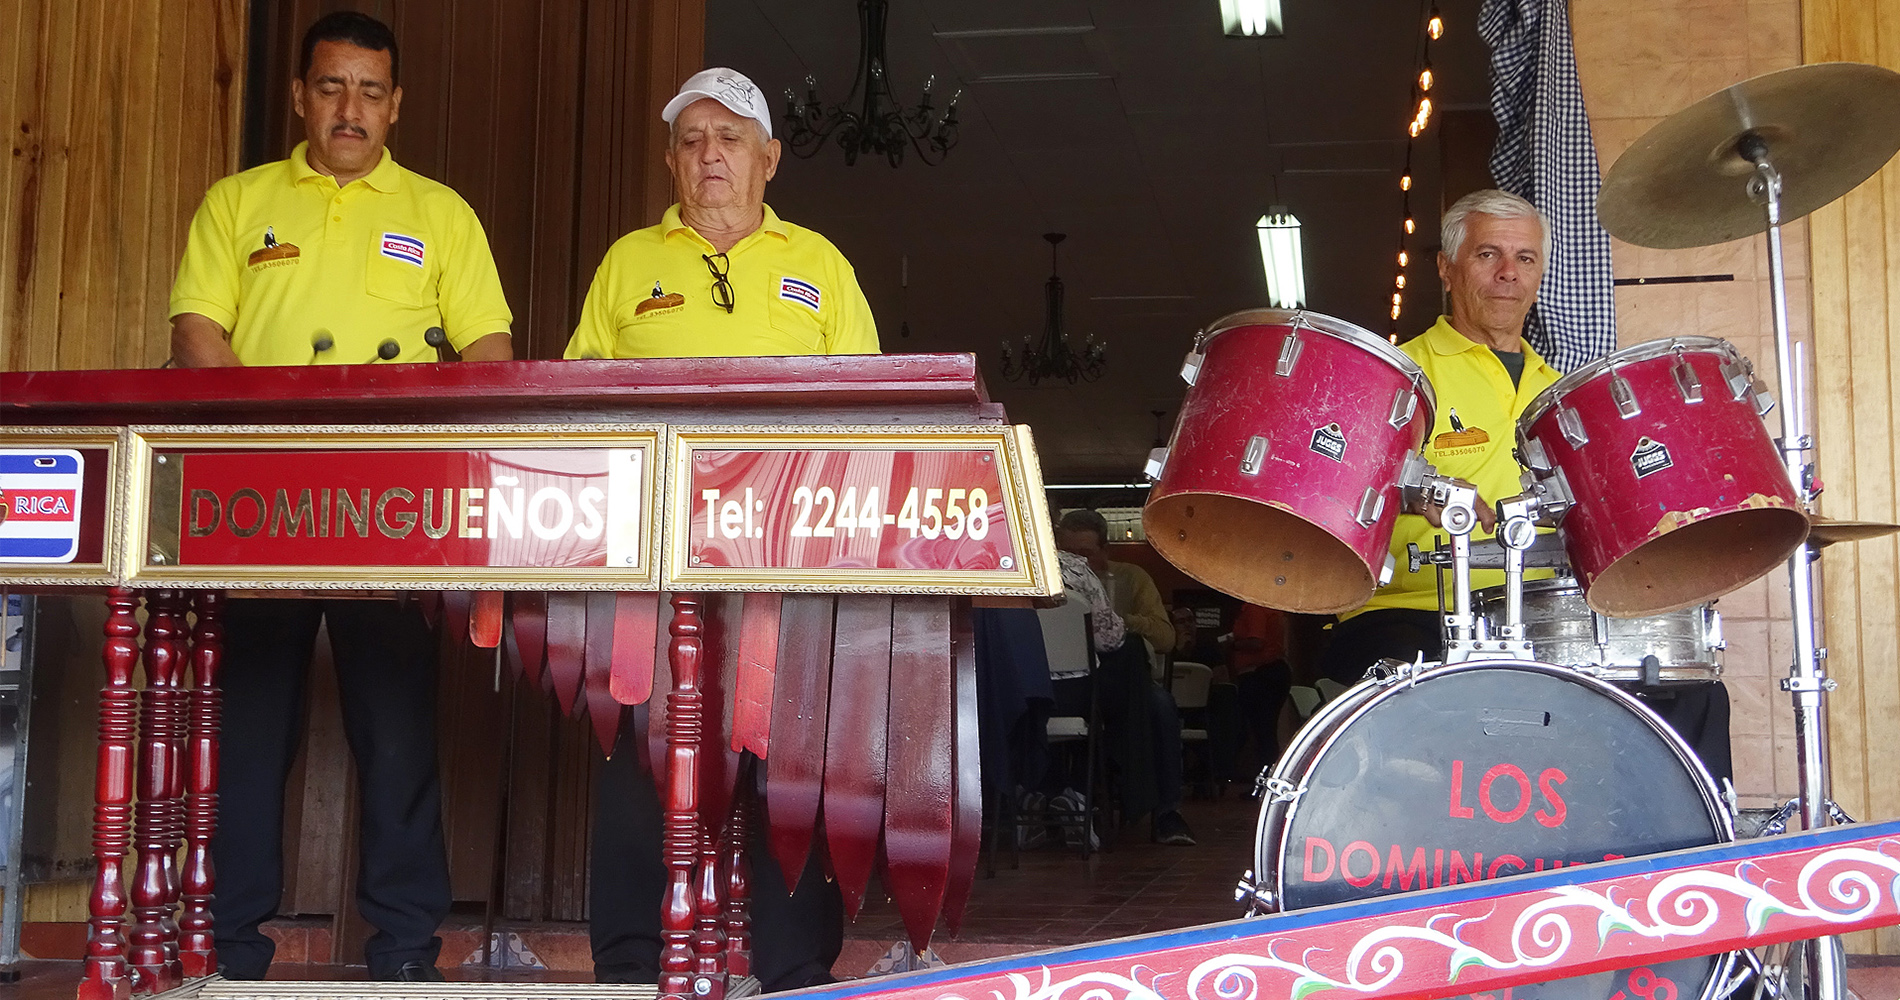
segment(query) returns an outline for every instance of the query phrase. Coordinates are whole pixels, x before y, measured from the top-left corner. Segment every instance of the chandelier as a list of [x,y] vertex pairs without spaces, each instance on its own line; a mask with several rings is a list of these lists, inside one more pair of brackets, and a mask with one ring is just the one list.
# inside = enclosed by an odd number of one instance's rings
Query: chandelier
[[1039,341],[1027,336],[1023,338],[1021,363],[1017,363],[1007,340],[1002,345],[1001,367],[1004,377],[1011,382],[1026,379],[1032,386],[1046,379],[1063,379],[1072,384],[1079,380],[1091,382],[1101,377],[1105,370],[1106,347],[1089,336],[1083,344],[1079,355],[1071,347],[1063,330],[1063,284],[1056,271],[1056,247],[1066,238],[1064,233],[1046,233],[1043,238],[1051,244],[1052,272],[1045,285],[1046,299],[1046,326]]
[[931,103],[934,75],[927,78],[919,104],[906,111],[893,98],[886,69],[886,42],[887,0],[859,0],[860,46],[852,90],[841,105],[821,106],[814,76],[806,76],[807,96],[803,101],[786,88],[785,141],[795,155],[809,159],[833,137],[851,166],[863,152],[883,155],[893,168],[901,165],[908,145],[927,165],[939,164],[958,139],[957,105],[962,90],[955,93],[939,116]]

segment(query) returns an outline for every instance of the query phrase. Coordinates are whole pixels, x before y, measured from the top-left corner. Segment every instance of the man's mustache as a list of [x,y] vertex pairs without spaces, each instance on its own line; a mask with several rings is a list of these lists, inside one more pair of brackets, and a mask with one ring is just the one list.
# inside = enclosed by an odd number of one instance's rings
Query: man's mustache
[[346,132],[360,138],[367,139],[367,133],[365,129],[359,126],[347,124],[340,124],[332,128],[332,134],[344,133]]

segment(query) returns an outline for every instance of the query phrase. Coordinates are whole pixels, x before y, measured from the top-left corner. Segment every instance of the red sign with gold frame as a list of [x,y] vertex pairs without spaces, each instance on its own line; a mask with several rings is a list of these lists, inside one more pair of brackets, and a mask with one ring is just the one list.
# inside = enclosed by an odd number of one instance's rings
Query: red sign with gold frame
[[993,594],[1047,596],[1062,592],[1041,484],[1026,426],[989,428],[828,428],[822,431],[774,429],[675,429],[671,444],[666,584],[669,589]]
[[129,581],[144,587],[179,585],[243,588],[372,589],[424,586],[447,589],[653,589],[657,588],[659,427],[615,425],[506,426],[483,427],[133,428],[130,454],[135,505],[124,558]]

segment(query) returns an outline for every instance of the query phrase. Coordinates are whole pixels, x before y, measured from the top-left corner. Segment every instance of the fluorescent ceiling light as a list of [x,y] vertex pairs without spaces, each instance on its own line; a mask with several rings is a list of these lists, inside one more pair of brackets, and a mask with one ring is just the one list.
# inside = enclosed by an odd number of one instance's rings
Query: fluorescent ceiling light
[[1280,36],[1284,34],[1280,0],[1220,0],[1220,5],[1224,31],[1228,36],[1241,37]]
[[1305,294],[1300,222],[1282,206],[1274,206],[1256,222],[1271,305],[1277,308],[1298,308],[1305,305]]

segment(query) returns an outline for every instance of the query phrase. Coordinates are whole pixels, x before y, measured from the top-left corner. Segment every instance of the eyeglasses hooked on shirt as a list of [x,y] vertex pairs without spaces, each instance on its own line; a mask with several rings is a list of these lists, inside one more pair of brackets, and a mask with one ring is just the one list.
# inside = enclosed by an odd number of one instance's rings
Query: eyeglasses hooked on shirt
[[711,293],[714,304],[721,307],[730,314],[734,309],[734,292],[728,278],[731,263],[726,253],[723,252],[711,255],[702,255],[714,279]]

